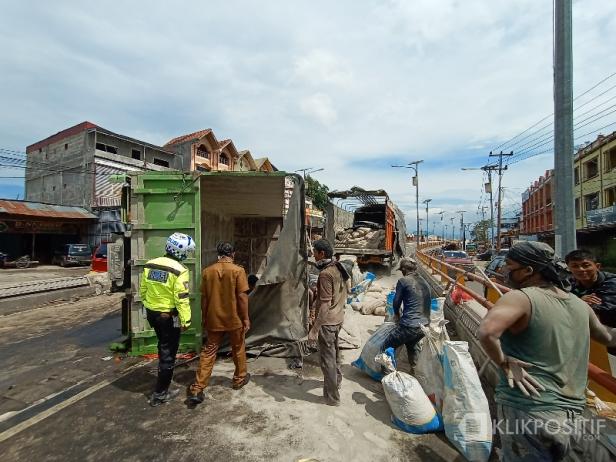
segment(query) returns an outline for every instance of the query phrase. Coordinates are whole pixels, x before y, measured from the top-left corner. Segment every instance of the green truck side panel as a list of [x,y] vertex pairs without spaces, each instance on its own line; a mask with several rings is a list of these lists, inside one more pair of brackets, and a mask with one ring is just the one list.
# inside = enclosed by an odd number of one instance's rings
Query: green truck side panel
[[130,354],[134,356],[157,353],[157,339],[154,331],[147,322],[138,294],[139,279],[146,261],[164,254],[165,243],[169,235],[176,231],[188,234],[195,238],[196,246],[195,256],[182,263],[190,270],[192,324],[190,328],[182,334],[180,342],[180,352],[198,351],[201,344],[201,317],[199,283],[201,262],[200,234],[201,236],[199,183],[197,174],[184,174],[173,172],[154,172],[132,176],[130,210],[131,232],[131,258],[133,262],[131,278],[134,298],[130,319],[131,345]]

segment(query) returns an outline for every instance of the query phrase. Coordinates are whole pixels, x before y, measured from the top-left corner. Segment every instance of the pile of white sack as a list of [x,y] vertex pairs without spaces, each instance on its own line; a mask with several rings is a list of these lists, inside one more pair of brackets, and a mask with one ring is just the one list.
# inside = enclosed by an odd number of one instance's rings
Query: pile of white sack
[[360,227],[356,229],[352,228],[346,229],[337,233],[334,246],[339,247],[361,249],[379,249],[383,248],[385,239],[385,230],[376,230],[366,227]]
[[350,305],[353,310],[365,315],[386,316],[387,295],[393,289],[389,287],[383,287],[379,282],[375,281],[367,287],[366,292],[363,292],[352,299]]

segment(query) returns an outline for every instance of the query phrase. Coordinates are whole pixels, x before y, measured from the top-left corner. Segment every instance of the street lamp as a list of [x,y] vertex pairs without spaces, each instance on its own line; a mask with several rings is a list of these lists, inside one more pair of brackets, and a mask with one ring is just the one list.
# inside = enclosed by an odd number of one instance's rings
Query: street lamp
[[426,234],[426,242],[427,242],[429,235],[429,220],[428,216],[429,212],[429,203],[430,203],[432,199],[426,199],[422,202],[426,204],[426,228],[425,226]]
[[410,162],[406,165],[393,165],[390,167],[397,168],[409,168],[414,169],[415,175],[412,179],[412,183],[414,187],[415,185],[416,191],[416,218],[417,222],[416,237],[417,245],[419,245],[419,235],[420,237],[419,228],[419,197],[418,174],[418,168],[419,164],[423,162],[423,160],[419,160]]
[[306,180],[306,176],[312,173],[313,173],[325,170],[323,169],[325,168],[306,168],[302,169],[299,169],[295,171],[295,173],[302,172],[304,181]]

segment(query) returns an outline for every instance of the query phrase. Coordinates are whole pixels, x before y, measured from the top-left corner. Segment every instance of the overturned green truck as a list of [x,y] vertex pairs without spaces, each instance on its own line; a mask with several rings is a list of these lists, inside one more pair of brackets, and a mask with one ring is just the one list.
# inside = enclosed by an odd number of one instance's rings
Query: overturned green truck
[[250,315],[253,325],[246,338],[248,348],[273,355],[298,356],[296,341],[307,334],[308,310],[307,258],[306,254],[304,185],[301,177],[284,173],[230,172],[185,173],[173,172],[142,172],[123,177],[122,217],[127,231],[109,246],[109,275],[115,288],[125,292],[122,307],[122,330],[127,339],[129,355],[139,355],[157,353],[157,337],[148,323],[139,295],[140,276],[144,265],[149,259],[162,255],[167,237],[175,231],[193,235],[197,245],[195,255],[184,262],[190,272],[190,301],[192,313],[192,326],[181,335],[180,352],[198,351],[202,341],[200,298],[200,279],[202,270],[217,260],[216,245],[223,240],[233,242],[236,249],[236,263],[244,267],[247,273],[258,274],[260,278],[256,289],[250,294]]

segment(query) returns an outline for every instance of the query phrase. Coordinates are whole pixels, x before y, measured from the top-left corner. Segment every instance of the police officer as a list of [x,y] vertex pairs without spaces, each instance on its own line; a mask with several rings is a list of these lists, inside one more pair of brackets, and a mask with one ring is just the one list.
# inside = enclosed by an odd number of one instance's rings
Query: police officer
[[173,374],[175,359],[179,345],[180,334],[190,326],[191,320],[191,311],[189,301],[189,270],[180,262],[187,258],[195,249],[195,243],[191,236],[176,232],[167,239],[165,250],[166,256],[155,258],[147,262],[141,278],[140,289],[141,300],[146,309],[148,322],[155,331],[158,339],[158,352],[159,358],[158,375],[156,387],[150,399],[151,406],[157,406],[169,401],[179,394],[179,390],[169,390]]

